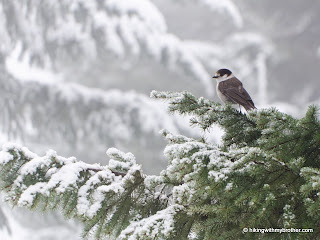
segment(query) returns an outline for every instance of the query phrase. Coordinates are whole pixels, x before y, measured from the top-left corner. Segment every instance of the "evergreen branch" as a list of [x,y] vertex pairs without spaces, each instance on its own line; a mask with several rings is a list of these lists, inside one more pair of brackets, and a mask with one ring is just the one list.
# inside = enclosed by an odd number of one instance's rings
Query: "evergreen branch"
[[191,125],[199,125],[204,130],[208,130],[213,124],[217,124],[222,127],[225,131],[224,141],[226,146],[229,146],[236,142],[246,144],[252,144],[260,135],[260,131],[256,127],[256,123],[246,115],[240,113],[229,105],[222,106],[222,105],[203,98],[202,97],[198,99],[190,93],[186,92],[179,93],[151,91],[151,97],[169,100],[169,112],[177,112],[181,114],[187,114],[193,116],[191,120]]
[[[145,195],[145,188],[144,181],[145,177],[140,168],[135,162],[131,154],[125,154],[114,149],[108,150],[108,155],[114,157],[112,166],[101,166],[97,164],[87,164],[83,162],[79,162],[72,158],[65,158],[57,156],[55,152],[49,151],[45,157],[39,157],[25,148],[14,145],[5,145],[3,150],[0,153],[0,177],[1,189],[7,192],[7,200],[16,205],[32,208],[40,207],[42,210],[55,209],[61,206],[66,217],[74,217],[80,219],[85,225],[85,235],[91,231],[95,232],[96,239],[103,237],[107,231],[110,236],[118,236],[123,228],[128,225],[131,220],[137,217],[129,214],[133,209],[138,212],[144,206],[142,199],[151,197]],[[157,204],[151,209],[149,209],[149,213],[155,212],[159,210],[159,204]],[[153,204],[161,202],[161,199],[154,198]],[[119,170],[122,165],[122,172],[112,170],[116,166]],[[119,164],[114,164],[118,158]],[[135,197],[139,195],[139,202]],[[156,194],[149,191],[149,194]]]
[[[42,1],[37,4],[30,4],[23,2],[12,3],[0,2],[0,8],[5,22],[9,22],[16,31],[3,31],[4,38],[10,39],[5,48],[8,52],[12,51],[16,53],[18,59],[24,56],[24,61],[32,64],[54,69],[60,72],[65,70],[60,64],[66,61],[70,63],[69,69],[77,69],[75,79],[87,71],[83,69],[79,69],[79,65],[88,68],[97,68],[98,63],[109,61],[117,62],[115,56],[119,59],[131,59],[131,61],[138,56],[144,56],[161,64],[168,68],[174,66],[186,74],[200,80],[208,94],[213,95],[213,88],[207,71],[199,56],[187,46],[187,43],[168,31],[164,17],[157,7],[149,0],[142,0],[137,4],[120,1],[103,1],[103,9],[95,0],[91,5],[78,0],[73,2],[66,1],[50,2],[51,12],[49,21],[47,21],[48,14],[46,10],[48,3]],[[37,31],[37,35],[32,31],[25,31],[25,26],[33,26]],[[1,9],[9,9],[16,14],[4,14]],[[34,48],[32,39],[36,39],[38,48]],[[69,33],[67,38],[65,32]]]
[[[15,79],[0,65],[0,104],[4,112],[0,122],[4,134],[11,136],[16,139],[22,139],[26,142],[32,143],[37,142],[45,142],[51,146],[57,145],[61,148],[65,148],[66,143],[73,146],[80,155],[86,155],[85,145],[93,145],[104,148],[104,144],[115,146],[119,145],[124,146],[132,146],[131,139],[135,138],[140,141],[146,137],[152,138],[150,142],[155,142],[158,138],[158,129],[166,127],[164,123],[171,124],[174,129],[181,131],[181,124],[178,124],[177,120],[168,115],[165,110],[147,96],[131,92],[123,92],[115,89],[106,91],[87,88],[78,84],[71,83],[58,84],[60,83],[53,84],[35,81],[23,81]],[[38,131],[32,130],[25,126],[36,126]],[[96,158],[95,153],[91,153],[92,159]],[[12,96],[16,96],[13,102]],[[66,122],[69,126],[66,130]]]
[[298,137],[291,138],[282,142],[278,143],[275,145],[274,145],[267,149],[268,150],[272,150],[280,146],[291,142],[301,138],[300,136],[296,136]]
[[[315,233],[309,233],[308,238],[316,236],[320,230],[319,224],[320,188],[320,151],[317,144],[320,140],[319,127],[315,109],[311,107],[304,118],[296,119],[273,108],[252,111],[247,115],[243,115],[228,105],[223,106],[201,98],[197,99],[189,93],[152,92],[152,96],[169,100],[169,111],[193,115],[192,123],[202,126],[207,131],[212,124],[218,124],[224,128],[226,133],[222,146],[217,146],[206,141],[173,134],[165,130],[160,133],[169,141],[163,153],[168,160],[168,167],[158,176],[147,176],[143,174],[132,153],[124,153],[112,148],[107,151],[110,160],[108,166],[92,165],[59,157],[52,151],[43,157],[39,157],[23,148],[13,146],[4,148],[0,155],[0,177],[2,190],[7,192],[7,199],[15,205],[26,206],[30,208],[55,209],[61,205],[65,216],[78,218],[85,223],[84,236],[94,231],[96,239],[107,237],[114,239],[224,239],[232,238],[244,239],[242,232],[243,227],[266,228],[312,228]],[[295,233],[296,239],[306,239],[304,233]],[[292,238],[290,234],[281,234],[280,239]],[[244,236],[254,239],[256,235],[248,233]],[[274,236],[265,233],[264,237]]]

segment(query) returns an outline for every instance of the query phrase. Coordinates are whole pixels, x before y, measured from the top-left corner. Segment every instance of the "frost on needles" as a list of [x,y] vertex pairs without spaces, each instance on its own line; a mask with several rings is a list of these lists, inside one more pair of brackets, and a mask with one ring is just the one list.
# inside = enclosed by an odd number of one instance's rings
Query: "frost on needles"
[[[83,237],[99,239],[265,239],[314,239],[320,237],[320,125],[316,106],[310,106],[304,118],[298,119],[280,112],[274,108],[254,110],[244,115],[228,105],[223,106],[203,98],[198,98],[187,92],[178,93],[153,91],[151,97],[167,100],[169,105],[169,111],[192,116],[191,125],[197,126],[208,132],[213,124],[218,124],[225,132],[221,145],[215,145],[202,138],[196,139],[173,134],[163,129],[162,134],[168,142],[164,152],[168,162],[168,167],[157,176],[143,174],[132,153],[125,153],[113,148],[106,151],[110,159],[108,165],[90,164],[71,158],[60,157],[53,151],[49,151],[41,158],[24,147],[6,143],[0,153],[0,175],[2,192],[6,192],[6,200],[14,205],[43,210],[61,210],[67,218],[75,218],[84,223]],[[304,228],[313,229],[313,233],[243,233],[242,228]]]

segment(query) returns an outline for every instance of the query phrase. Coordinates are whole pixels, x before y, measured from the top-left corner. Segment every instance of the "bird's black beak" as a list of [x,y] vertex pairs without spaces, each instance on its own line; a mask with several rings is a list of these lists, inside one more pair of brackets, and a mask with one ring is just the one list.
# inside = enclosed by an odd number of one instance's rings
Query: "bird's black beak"
[[217,78],[217,76],[213,76],[212,78]]

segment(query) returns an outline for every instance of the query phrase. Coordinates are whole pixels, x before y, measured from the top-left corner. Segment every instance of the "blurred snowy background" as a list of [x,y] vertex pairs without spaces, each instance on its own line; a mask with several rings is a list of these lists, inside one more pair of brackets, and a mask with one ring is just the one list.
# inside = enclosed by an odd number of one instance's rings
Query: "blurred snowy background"
[[[188,0],[61,0],[57,1],[15,0],[0,0],[0,104],[2,111],[0,119],[0,142],[12,141],[20,143],[40,155],[52,148],[65,157],[74,156],[86,162],[106,164],[108,160],[104,152],[110,147],[132,152],[143,166],[146,173],[156,174],[167,165],[161,153],[166,143],[158,133],[161,128],[191,136],[202,136],[202,132],[188,127],[188,120],[167,113],[165,104],[149,98],[150,90],[180,91],[187,90],[196,95],[219,101],[215,93],[215,84],[210,77],[220,68],[229,68],[241,79],[258,108],[272,106],[298,117],[304,114],[308,105],[319,102],[320,24],[320,1],[287,0],[274,2],[266,0]],[[0,240],[80,239],[81,225],[71,221],[65,221],[58,213],[31,213],[25,210],[11,208],[0,201]],[[211,141],[218,141],[222,133],[215,127],[206,137]]]

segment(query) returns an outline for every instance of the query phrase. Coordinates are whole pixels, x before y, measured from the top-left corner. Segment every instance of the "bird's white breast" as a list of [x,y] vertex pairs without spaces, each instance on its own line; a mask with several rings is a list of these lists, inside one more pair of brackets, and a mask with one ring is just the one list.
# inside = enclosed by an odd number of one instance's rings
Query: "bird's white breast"
[[218,95],[218,96],[224,104],[225,103],[228,101],[228,98],[223,94],[222,93],[219,89],[218,87],[219,85],[219,81],[216,86],[216,91]]

